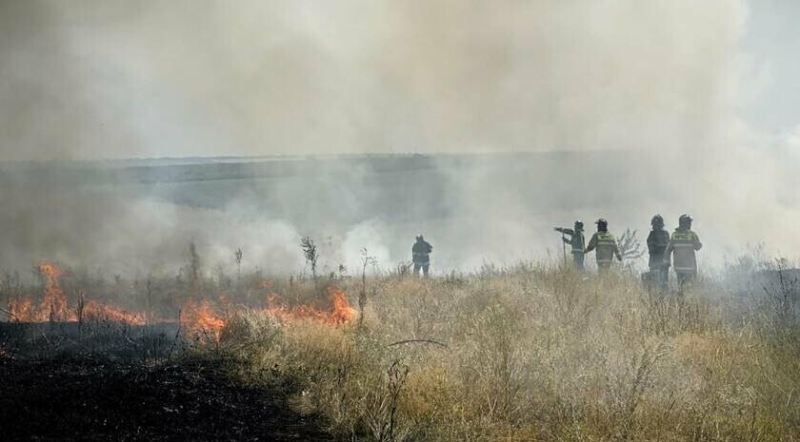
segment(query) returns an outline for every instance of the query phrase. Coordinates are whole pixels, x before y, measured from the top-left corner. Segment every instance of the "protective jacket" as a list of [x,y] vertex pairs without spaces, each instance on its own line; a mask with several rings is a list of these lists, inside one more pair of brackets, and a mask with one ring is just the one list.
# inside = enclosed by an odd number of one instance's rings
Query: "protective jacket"
[[702,245],[697,234],[689,229],[684,230],[676,229],[671,238],[665,251],[664,263],[669,265],[671,255],[674,254],[674,261],[673,266],[676,273],[697,273],[697,265],[695,251],[700,250]]
[[590,252],[596,248],[596,261],[598,265],[610,265],[615,255],[620,262],[622,258],[616,239],[613,234],[606,232],[596,232],[593,235],[585,252]]
[[664,257],[670,238],[669,233],[663,229],[658,229],[656,230],[651,230],[647,239],[647,243],[649,254],[649,268],[652,270],[661,269],[664,265]]
[[[564,234],[563,241],[571,246],[571,252],[574,254],[578,254],[583,255],[585,246],[585,238],[583,232],[584,231],[565,228],[558,230]],[[565,236],[567,235],[571,236],[568,238]]]
[[412,247],[412,259],[415,264],[426,264],[430,262],[429,255],[432,251],[432,246],[427,242],[423,240],[417,240]]

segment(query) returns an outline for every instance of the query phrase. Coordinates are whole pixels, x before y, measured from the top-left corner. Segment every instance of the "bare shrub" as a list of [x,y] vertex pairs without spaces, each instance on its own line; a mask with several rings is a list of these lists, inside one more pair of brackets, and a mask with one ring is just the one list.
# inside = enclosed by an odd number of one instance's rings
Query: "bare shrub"
[[381,385],[376,389],[368,391],[367,400],[367,406],[365,410],[365,422],[375,442],[400,442],[405,440],[410,430],[398,422],[398,408],[400,403],[399,398],[407,380],[409,369],[407,365],[396,359],[391,364],[379,383]]

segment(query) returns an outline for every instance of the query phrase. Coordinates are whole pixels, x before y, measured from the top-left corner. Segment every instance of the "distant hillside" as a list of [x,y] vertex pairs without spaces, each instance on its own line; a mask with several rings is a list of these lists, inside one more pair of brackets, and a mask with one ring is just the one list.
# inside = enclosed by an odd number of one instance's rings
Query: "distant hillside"
[[[76,249],[86,248],[86,261],[95,255],[119,256],[107,243],[129,248],[144,234],[179,257],[184,243],[197,239],[221,253],[233,245],[267,241],[270,222],[279,222],[295,233],[347,244],[341,253],[357,258],[361,247],[380,248],[388,261],[405,260],[410,239],[421,231],[435,241],[437,261],[455,267],[485,259],[512,259],[544,253],[546,248],[558,246],[551,226],[601,216],[612,218],[612,227],[646,226],[652,209],[640,204],[643,198],[661,198],[668,193],[650,179],[645,155],[625,152],[582,153],[562,152],[482,155],[375,155],[320,157],[169,159],[91,162],[0,164],[0,181],[10,212],[0,213],[0,222],[15,240],[15,247],[5,252],[7,263],[21,256],[77,256]],[[243,236],[239,223],[266,229],[258,239]],[[295,247],[292,239],[272,238],[270,244],[283,244],[290,250]],[[124,254],[135,256],[154,247],[143,244]],[[225,221],[204,215],[225,216]],[[169,244],[155,238],[171,238]]]
[[245,199],[269,212],[292,201],[300,203],[310,198],[323,205],[323,212],[327,214],[344,203],[352,204],[361,214],[365,209],[373,215],[399,216],[420,210],[434,214],[447,213],[447,205],[460,197],[466,185],[474,184],[490,192],[512,193],[520,198],[547,206],[556,204],[565,209],[584,207],[600,201],[607,203],[626,197],[626,189],[633,188],[640,177],[630,167],[631,152],[596,153],[556,152],[482,155],[375,155],[320,157],[242,157],[127,160],[94,162],[5,164],[0,169],[0,181],[12,186],[24,186],[31,182],[61,186],[100,187],[113,192],[129,193],[133,196],[153,196],[179,204],[212,208],[224,207],[232,201]]

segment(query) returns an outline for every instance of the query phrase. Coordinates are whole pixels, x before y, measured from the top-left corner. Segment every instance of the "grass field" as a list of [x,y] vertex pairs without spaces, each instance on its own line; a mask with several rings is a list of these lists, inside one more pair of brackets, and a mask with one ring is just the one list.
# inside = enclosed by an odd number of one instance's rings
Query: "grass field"
[[328,434],[343,440],[418,441],[800,441],[800,317],[796,281],[762,287],[760,293],[744,293],[724,281],[702,280],[683,296],[648,293],[633,274],[617,273],[602,278],[549,264],[521,264],[511,268],[486,267],[476,272],[422,280],[396,271],[365,278],[304,279],[273,278],[268,289],[300,304],[314,299],[329,283],[346,288],[351,305],[359,307],[359,316],[344,324],[331,324],[311,318],[279,317],[255,306],[261,295],[257,275],[243,275],[239,283],[228,281],[230,292],[223,305],[218,294],[225,290],[225,278],[178,282],[167,280],[150,285],[160,309],[192,287],[213,303],[224,324],[217,333],[194,337],[187,348],[161,364],[183,358],[225,360],[226,377],[249,388],[283,392],[290,412],[319,419]]
[[[762,302],[717,292],[712,284],[701,285],[684,297],[652,295],[644,291],[633,277],[618,275],[600,279],[545,266],[521,266],[510,270],[487,270],[474,275],[428,280],[389,276],[368,282],[370,295],[361,325],[332,330],[312,323],[298,323],[275,329],[266,341],[235,353],[255,375],[268,367],[278,367],[268,373],[294,377],[302,387],[294,402],[298,411],[326,415],[334,433],[346,437],[367,433],[373,440],[553,440],[646,440],[650,441],[707,440],[793,441],[800,437],[800,405],[797,398],[800,381],[800,332],[797,314],[797,291],[785,294],[794,300],[784,305],[778,293],[775,298],[760,297]],[[270,326],[244,315],[248,336]],[[241,333],[230,333],[231,342],[239,341]]]

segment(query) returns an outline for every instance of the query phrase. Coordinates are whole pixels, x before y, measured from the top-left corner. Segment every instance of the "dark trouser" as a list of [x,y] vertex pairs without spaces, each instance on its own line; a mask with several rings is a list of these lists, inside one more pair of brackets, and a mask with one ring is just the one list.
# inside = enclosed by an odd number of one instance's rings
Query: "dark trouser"
[[584,269],[584,255],[583,251],[574,251],[576,252],[572,252],[573,260],[574,264],[577,269],[582,270]]
[[415,261],[414,266],[414,273],[415,275],[419,274],[420,269],[421,269],[424,276],[427,276],[429,271],[429,264],[428,262],[424,263],[416,263]]
[[611,267],[611,262],[599,262],[597,263],[598,271],[599,273],[603,274],[608,273]]
[[659,266],[661,267],[650,268],[651,277],[651,281],[652,287],[662,291],[666,291],[668,287],[669,276],[668,267],[664,266]]
[[694,280],[696,276],[696,271],[677,271],[676,269],[676,273],[678,288],[679,292],[683,292],[683,290],[689,286]]
[[657,284],[659,289],[666,291],[669,284],[669,267],[663,266],[651,270],[655,275]]

